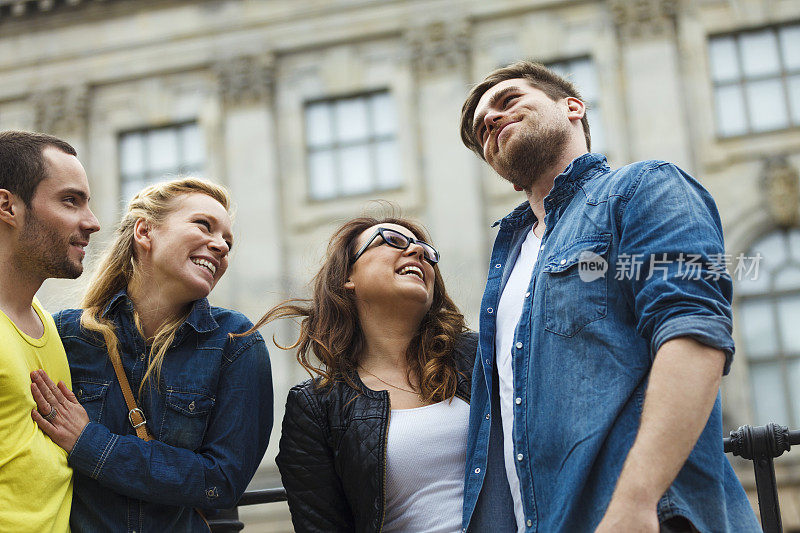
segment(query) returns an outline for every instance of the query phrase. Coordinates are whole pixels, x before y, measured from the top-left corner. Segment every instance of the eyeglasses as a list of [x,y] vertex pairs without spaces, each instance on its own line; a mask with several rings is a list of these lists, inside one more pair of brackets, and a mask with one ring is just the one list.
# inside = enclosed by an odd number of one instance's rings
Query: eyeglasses
[[394,248],[405,250],[412,244],[417,243],[423,250],[424,258],[432,265],[438,263],[439,259],[439,252],[429,244],[422,241],[405,235],[395,230],[384,228],[378,228],[358,251],[350,263],[353,264],[367,249],[376,237],[380,236],[386,244]]

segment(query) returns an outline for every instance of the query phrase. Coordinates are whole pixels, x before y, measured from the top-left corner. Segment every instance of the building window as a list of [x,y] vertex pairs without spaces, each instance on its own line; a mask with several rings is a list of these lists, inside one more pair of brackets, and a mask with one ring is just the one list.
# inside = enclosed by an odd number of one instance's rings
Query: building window
[[761,255],[757,276],[737,282],[738,303],[736,320],[748,359],[755,418],[751,423],[760,425],[770,422],[796,427],[800,426],[800,360],[800,264],[800,229],[776,230],[756,242],[746,256],[752,258]]
[[711,37],[709,44],[709,61],[713,85],[718,135],[724,137],[778,130],[800,125],[800,24],[794,24],[726,35]]
[[393,98],[387,90],[349,97],[310,102],[305,105],[305,117],[309,199],[324,200],[399,188],[403,183],[396,138],[397,122]]
[[572,82],[579,90],[588,109],[588,117],[591,136],[592,152],[603,153],[608,149],[603,123],[600,99],[600,94],[594,62],[587,56],[573,59],[554,62],[546,64],[550,69]]
[[179,175],[201,176],[205,161],[205,145],[198,123],[193,122],[163,127],[122,133],[119,137],[119,156],[121,183],[121,199],[124,203],[128,201],[145,186],[158,181]]

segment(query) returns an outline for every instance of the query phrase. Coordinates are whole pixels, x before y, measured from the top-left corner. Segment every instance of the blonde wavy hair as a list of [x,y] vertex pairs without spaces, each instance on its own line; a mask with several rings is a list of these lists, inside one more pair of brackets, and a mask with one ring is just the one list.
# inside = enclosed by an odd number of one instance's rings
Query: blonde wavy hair
[[[230,213],[231,201],[228,191],[223,187],[206,180],[191,177],[187,177],[150,185],[142,190],[130,201],[115,233],[115,240],[105,251],[96,269],[81,303],[81,327],[102,335],[111,360],[120,360],[119,345],[114,323],[101,314],[116,293],[123,289],[127,289],[131,281],[140,274],[135,251],[134,238],[134,228],[137,221],[142,218],[155,227],[161,224],[176,207],[175,201],[179,196],[192,193],[204,194],[216,200]],[[161,325],[154,334],[148,356],[148,364],[138,394],[154,375],[158,384],[162,364],[166,353],[173,341],[179,327],[188,316],[188,312]],[[144,336],[139,315],[134,309],[134,320],[138,330]]]

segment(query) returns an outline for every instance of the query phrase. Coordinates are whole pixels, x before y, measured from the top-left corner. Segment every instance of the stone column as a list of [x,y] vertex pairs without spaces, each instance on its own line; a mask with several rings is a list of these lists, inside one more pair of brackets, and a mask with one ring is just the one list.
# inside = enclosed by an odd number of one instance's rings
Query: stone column
[[223,110],[221,146],[220,152],[224,154],[224,174],[236,204],[235,231],[235,246],[226,282],[231,289],[232,305],[254,319],[264,313],[265,307],[283,298],[282,280],[284,272],[283,257],[281,191],[276,153],[274,115],[272,107],[272,92],[274,73],[274,58],[270,54],[222,58],[214,68],[217,75],[220,99]]
[[485,226],[483,206],[484,202],[480,179],[480,168],[471,152],[462,145],[459,134],[460,111],[468,89],[469,25],[463,20],[437,20],[409,29],[406,36],[416,79],[420,170],[424,187],[424,218],[432,233],[432,239],[442,255],[441,267],[449,293],[459,306],[473,328],[477,327],[478,308],[484,287],[488,230]]
[[676,40],[676,14],[678,7],[678,0],[610,0],[610,5],[620,45],[624,105],[628,127],[629,159],[635,161],[645,159],[664,159],[675,163],[691,172],[694,163],[690,143],[691,136],[688,126],[687,109],[683,95],[682,76],[679,66],[679,52]]

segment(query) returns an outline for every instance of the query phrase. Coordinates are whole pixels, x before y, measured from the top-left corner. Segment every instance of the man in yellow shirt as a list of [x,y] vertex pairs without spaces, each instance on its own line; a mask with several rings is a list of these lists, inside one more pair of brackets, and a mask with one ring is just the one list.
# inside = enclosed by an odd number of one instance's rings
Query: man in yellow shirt
[[[38,428],[30,414],[36,406],[32,395],[30,372],[42,368],[56,381],[62,381],[71,388],[70,374],[66,356],[51,316],[43,310],[34,296],[46,278],[76,278],[82,273],[84,252],[90,235],[99,229],[99,224],[89,207],[89,188],[86,174],[71,145],[52,136],[16,131],[0,132],[0,532],[69,532],[69,518],[72,495],[72,472],[67,463],[67,454]],[[51,419],[59,414],[54,410],[41,415]]]

